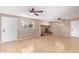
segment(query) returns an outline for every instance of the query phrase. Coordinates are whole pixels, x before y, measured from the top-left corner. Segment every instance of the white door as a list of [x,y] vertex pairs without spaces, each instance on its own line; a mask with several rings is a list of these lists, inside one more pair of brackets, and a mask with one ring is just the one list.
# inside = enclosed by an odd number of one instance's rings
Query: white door
[[17,38],[17,18],[9,17],[4,17],[3,15],[2,20],[2,42],[6,42],[16,40]]
[[71,24],[71,36],[74,37],[79,37],[79,21],[72,21]]

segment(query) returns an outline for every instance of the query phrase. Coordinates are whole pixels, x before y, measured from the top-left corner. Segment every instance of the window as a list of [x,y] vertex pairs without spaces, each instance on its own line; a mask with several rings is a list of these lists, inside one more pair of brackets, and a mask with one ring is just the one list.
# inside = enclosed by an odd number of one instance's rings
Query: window
[[34,22],[32,21],[23,21],[22,19],[21,23],[21,27],[24,28],[34,28]]
[[33,22],[31,21],[29,22],[28,23],[28,28],[33,28],[34,26]]

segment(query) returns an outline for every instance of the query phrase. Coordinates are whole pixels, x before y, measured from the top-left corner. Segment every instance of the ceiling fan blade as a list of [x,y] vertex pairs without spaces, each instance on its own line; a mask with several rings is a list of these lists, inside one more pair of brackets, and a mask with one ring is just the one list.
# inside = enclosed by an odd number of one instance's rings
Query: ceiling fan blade
[[37,16],[40,15],[35,13],[36,17]]
[[42,11],[33,11],[36,12],[44,12]]
[[34,14],[38,16],[40,15],[35,12],[34,13]]
[[32,8],[32,12],[33,11],[36,9]]

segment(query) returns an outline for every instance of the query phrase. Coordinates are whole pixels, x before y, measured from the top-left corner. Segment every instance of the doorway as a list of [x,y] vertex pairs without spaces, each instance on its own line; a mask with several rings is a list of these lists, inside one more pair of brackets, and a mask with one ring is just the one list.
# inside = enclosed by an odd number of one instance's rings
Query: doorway
[[40,25],[41,29],[41,36],[45,36],[51,34],[53,33],[51,31],[50,33],[49,27],[50,29],[50,25]]

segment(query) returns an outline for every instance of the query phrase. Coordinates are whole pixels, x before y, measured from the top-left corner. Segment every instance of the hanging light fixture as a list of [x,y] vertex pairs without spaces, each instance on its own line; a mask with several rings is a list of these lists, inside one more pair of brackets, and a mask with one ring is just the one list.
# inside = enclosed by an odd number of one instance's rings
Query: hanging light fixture
[[63,26],[63,22],[61,18],[58,18],[58,22],[57,20],[56,25],[60,27]]

